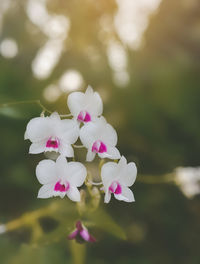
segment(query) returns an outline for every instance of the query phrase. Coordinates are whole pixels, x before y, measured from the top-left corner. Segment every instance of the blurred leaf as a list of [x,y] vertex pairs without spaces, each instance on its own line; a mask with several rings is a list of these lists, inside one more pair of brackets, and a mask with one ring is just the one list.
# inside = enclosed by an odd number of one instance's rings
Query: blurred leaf
[[32,246],[25,244],[23,244],[20,248],[18,252],[15,256],[11,256],[9,259],[6,263],[7,264],[36,264],[34,263],[41,264],[52,264],[57,263],[61,264],[68,263],[67,259],[66,261],[66,256],[62,254],[62,251],[61,251],[54,246],[55,247],[38,247]]
[[8,262],[8,264],[27,264],[27,263],[31,264],[35,264],[35,263],[39,264],[43,264],[43,250],[40,248],[33,247],[25,244],[26,245],[22,245],[17,255],[11,258]]
[[112,218],[104,209],[100,208],[98,210],[88,216],[88,219],[92,221],[97,227],[113,235],[118,238],[125,240],[127,239],[126,235],[124,231]]
[[68,233],[67,230],[67,226],[72,224],[73,221],[68,221],[64,224],[61,224],[54,230],[48,233],[43,233],[42,236],[41,236],[36,239],[34,239],[33,243],[37,245],[45,245],[57,242],[59,242],[61,239],[66,238],[67,241],[67,237]]
[[4,107],[0,108],[0,115],[6,116],[7,117],[16,119],[20,119],[24,118],[24,114],[23,116],[22,112],[19,111],[19,109],[8,107]]
[[[62,200],[58,200],[52,204],[52,210],[50,210],[49,215],[48,213],[49,218],[55,219],[58,223],[54,229],[48,232],[44,232],[40,233],[39,231],[40,236],[35,236],[34,229],[35,227],[36,229],[36,234],[38,234],[37,230],[38,228],[37,224],[33,225],[33,244],[40,245],[44,245],[54,243],[59,241],[63,239],[67,240],[67,236],[73,227],[78,217],[78,213],[77,212],[76,207],[73,202],[66,200],[68,199],[64,199]],[[42,219],[41,217],[40,221],[40,223]]]

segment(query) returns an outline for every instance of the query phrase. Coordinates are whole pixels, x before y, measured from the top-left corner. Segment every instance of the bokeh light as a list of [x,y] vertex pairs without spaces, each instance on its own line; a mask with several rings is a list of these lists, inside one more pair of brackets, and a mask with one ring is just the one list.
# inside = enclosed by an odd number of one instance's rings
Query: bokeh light
[[8,59],[14,58],[18,53],[18,47],[17,43],[14,39],[8,38],[4,39],[0,44],[0,52],[2,56]]
[[82,87],[84,82],[81,73],[75,70],[71,70],[73,69],[67,71],[60,77],[59,81],[59,85],[62,91],[65,92],[74,91],[81,88]]
[[46,44],[41,48],[40,48],[37,54],[32,63],[32,68],[34,76],[39,79],[45,79],[50,76],[50,75],[55,67],[59,61],[60,57],[62,53],[63,47],[63,42],[59,40],[50,40],[46,42]]
[[140,47],[141,42],[143,34],[148,25],[148,19],[151,14],[156,10],[159,5],[161,1],[162,0],[132,0],[134,1],[126,0],[116,0],[116,1],[118,5],[118,10],[115,16],[115,27],[120,39],[132,49],[136,49]]
[[54,84],[51,84],[45,88],[43,92],[43,95],[44,99],[51,103],[56,102],[61,95],[62,93],[58,86]]

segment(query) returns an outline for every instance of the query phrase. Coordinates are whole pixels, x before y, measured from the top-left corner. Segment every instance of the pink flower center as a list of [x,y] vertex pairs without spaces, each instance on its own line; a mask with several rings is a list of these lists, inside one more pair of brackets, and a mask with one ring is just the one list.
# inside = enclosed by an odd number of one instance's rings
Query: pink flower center
[[112,193],[117,194],[121,194],[122,192],[122,188],[120,184],[116,181],[113,181],[111,185],[109,187],[109,191]]
[[59,139],[56,137],[52,137],[50,138],[49,138],[46,144],[46,148],[49,148],[58,149],[60,144]]
[[90,122],[91,121],[91,117],[89,113],[86,111],[81,111],[78,116],[77,119],[78,121],[83,122]]
[[106,146],[102,141],[98,140],[94,142],[92,148],[92,152],[101,153],[107,152],[107,147]]
[[59,181],[55,184],[54,189],[54,191],[65,192],[69,190],[70,186],[69,182],[64,183],[66,184],[62,183],[61,185],[61,181]]

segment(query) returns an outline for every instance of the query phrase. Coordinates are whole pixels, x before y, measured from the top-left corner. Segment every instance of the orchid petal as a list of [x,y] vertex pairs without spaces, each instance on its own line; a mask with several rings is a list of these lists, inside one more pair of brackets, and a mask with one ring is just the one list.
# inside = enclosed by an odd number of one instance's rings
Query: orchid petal
[[74,157],[74,151],[71,145],[67,144],[65,144],[62,140],[60,143],[59,150],[60,154],[64,156],[65,157]]
[[40,198],[44,199],[52,197],[54,192],[53,190],[54,186],[51,182],[50,184],[46,184],[42,186],[39,190],[38,194],[38,198]]
[[67,104],[72,115],[76,117],[79,113],[82,110],[86,110],[82,108],[84,108],[84,93],[80,92],[74,92],[70,94],[69,94],[67,102]]
[[78,189],[76,187],[70,186],[69,190],[66,192],[67,195],[69,199],[70,199],[75,202],[80,202],[80,193]]
[[76,222],[76,227],[80,232],[83,228],[83,226],[80,220]]
[[66,193],[67,192],[54,191],[53,194],[54,197],[60,197],[62,199],[65,197]]
[[120,159],[121,156],[119,150],[115,147],[113,147],[107,146],[107,152],[103,153],[99,153],[99,155],[98,153],[99,157],[103,158],[116,159]]
[[56,163],[56,172],[59,177],[63,179],[64,179],[65,176],[68,172],[67,167],[67,163],[68,165],[66,158],[62,155],[61,155],[57,158]]
[[30,145],[29,152],[31,154],[38,154],[44,152],[46,147],[46,141],[42,140],[43,141],[33,143]]
[[85,92],[85,95],[89,96],[93,94],[94,93],[93,89],[89,84]]
[[36,168],[36,176],[38,180],[41,184],[46,184],[51,183],[56,181],[57,177],[56,175],[55,162],[51,160],[44,160],[40,162],[39,163]]
[[73,120],[61,120],[60,124],[59,129],[57,132],[58,134],[57,136],[62,139],[65,143],[72,144],[76,142],[79,136],[79,127],[77,121]]
[[79,187],[83,184],[87,175],[87,171],[84,165],[79,162],[69,162],[67,167],[68,173],[67,177],[66,178],[67,180],[70,184],[70,186]]
[[95,158],[96,153],[92,152],[93,151],[88,150],[86,158],[86,161],[90,162],[94,160],[93,159]]
[[111,162],[107,162],[109,163],[105,163],[102,167],[101,172],[101,176],[103,184],[107,189],[111,183],[116,179],[117,175],[117,163]]
[[37,142],[43,140],[51,135],[52,130],[49,118],[42,117],[38,117],[36,118],[32,118],[34,119],[30,120],[27,126],[25,134],[25,139],[29,139],[33,142]]
[[76,229],[76,230],[72,232],[72,233],[68,235],[68,239],[70,240],[75,239],[78,234],[79,230]]
[[104,199],[104,201],[105,203],[109,203],[111,199],[111,193],[107,191],[105,194]]
[[127,165],[127,161],[125,157],[123,156],[122,156],[118,163],[118,166],[120,170],[121,168],[124,169]]
[[85,229],[83,229],[80,231],[80,235],[85,241],[89,241],[90,239],[90,235],[87,229],[83,228]]
[[117,134],[115,130],[111,125],[107,123],[104,127],[103,132],[103,136],[102,134],[104,142],[109,145],[116,146],[117,142]]
[[92,116],[96,116],[96,117],[101,115],[103,111],[103,105],[102,100],[98,92],[93,92],[93,89],[89,86],[86,91],[85,94],[85,103],[87,106],[87,108],[88,112],[92,114]]
[[119,200],[121,200],[127,202],[133,202],[135,201],[133,193],[128,187],[124,186],[122,186],[122,193],[120,194],[114,194],[115,198]]
[[87,148],[89,148],[92,144],[93,143],[94,143],[100,134],[99,135],[99,131],[98,128],[97,123],[94,123],[90,122],[86,124],[80,129],[80,138],[83,145]]
[[128,164],[127,167],[126,173],[123,177],[123,181],[125,185],[129,187],[133,185],[136,179],[137,171],[137,169],[135,163],[132,162]]

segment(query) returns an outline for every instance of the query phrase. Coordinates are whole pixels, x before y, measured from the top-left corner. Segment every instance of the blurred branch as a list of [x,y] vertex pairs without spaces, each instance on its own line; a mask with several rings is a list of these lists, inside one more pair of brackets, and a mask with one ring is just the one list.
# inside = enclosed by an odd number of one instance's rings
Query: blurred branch
[[23,226],[35,226],[35,223],[37,223],[38,219],[42,217],[51,215],[52,214],[57,210],[59,206],[58,203],[54,203],[56,202],[52,203],[46,207],[41,208],[37,210],[23,214],[22,216],[16,219],[11,221],[4,225],[5,229],[5,232],[12,231],[17,229]]
[[[35,241],[44,234],[39,224],[39,219],[43,217],[52,217],[57,219],[60,221],[59,217],[63,218],[64,214],[63,208],[71,208],[64,206],[62,201],[57,202],[53,202],[47,206],[31,212],[25,213],[20,217],[5,224],[0,225],[0,234],[18,229],[24,226],[28,226],[28,227],[32,228],[33,233],[32,240]],[[82,191],[81,196],[81,202],[77,203],[78,209],[79,214],[81,215],[85,213],[90,213],[96,211],[96,214],[100,213],[97,209],[99,206],[101,198],[100,190],[92,185],[101,185],[101,182],[97,183],[92,182],[91,175],[88,175],[87,181],[85,182],[91,199],[89,206],[85,206],[85,201],[86,195],[85,191]],[[173,173],[160,176],[144,175],[140,175],[137,179],[137,181],[146,184],[165,184],[172,183],[176,184],[175,178]],[[67,210],[66,215],[70,214]],[[61,216],[59,216],[59,212],[61,212]]]
[[35,100],[27,100],[14,102],[10,102],[2,104],[0,104],[0,108],[13,106],[23,104],[36,104],[40,106],[43,110],[44,111],[51,114],[53,112],[49,110],[45,107],[44,107],[40,101],[41,100],[37,100],[37,99]]
[[[46,113],[52,114],[52,111],[51,111],[44,106],[41,102],[40,100],[36,99],[34,100],[28,100],[13,102],[11,102],[0,104],[0,108],[4,108],[17,105],[30,104],[36,104],[42,108],[43,112],[48,112]],[[60,115],[60,117],[70,117],[71,115],[72,114],[68,114],[64,115]]]
[[154,176],[150,175],[146,176],[144,175],[140,175],[137,179],[137,181],[142,183],[149,184],[157,184],[172,183],[176,183],[175,180],[174,175],[172,172],[171,174],[167,174],[162,176]]

